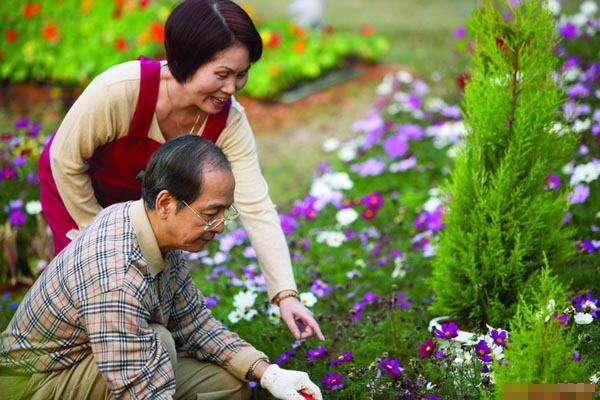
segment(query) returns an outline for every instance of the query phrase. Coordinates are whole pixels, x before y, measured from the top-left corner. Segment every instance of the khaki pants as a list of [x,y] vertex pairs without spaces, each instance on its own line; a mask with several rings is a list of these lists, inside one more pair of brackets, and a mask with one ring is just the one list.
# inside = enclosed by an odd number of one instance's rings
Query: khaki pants
[[[0,398],[7,400],[85,400],[110,400],[114,399],[97,367],[92,354],[74,367],[64,370],[47,373],[37,373],[30,376],[0,376]],[[177,357],[173,338],[167,329],[159,325],[152,325],[167,347],[176,372],[176,390],[175,399],[186,400],[250,399],[250,391],[247,384],[239,380],[217,365],[207,362],[200,362],[194,359]]]

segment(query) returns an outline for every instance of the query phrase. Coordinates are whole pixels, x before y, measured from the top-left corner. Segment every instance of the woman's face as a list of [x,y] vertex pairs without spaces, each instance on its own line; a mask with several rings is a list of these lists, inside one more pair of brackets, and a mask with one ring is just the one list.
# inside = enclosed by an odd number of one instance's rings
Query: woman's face
[[246,47],[240,44],[236,44],[216,54],[214,59],[200,66],[193,75],[189,81],[184,84],[184,88],[191,102],[207,114],[215,114],[220,112],[225,102],[236,92],[242,89],[247,82],[250,65],[249,53]]

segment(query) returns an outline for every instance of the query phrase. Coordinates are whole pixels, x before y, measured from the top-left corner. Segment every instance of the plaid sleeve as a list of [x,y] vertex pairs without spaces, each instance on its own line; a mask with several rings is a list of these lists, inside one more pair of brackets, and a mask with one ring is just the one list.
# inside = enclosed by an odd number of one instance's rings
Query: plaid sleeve
[[150,398],[155,399],[172,398],[175,392],[175,379],[168,353],[155,331],[149,327],[149,302],[143,295],[151,292],[146,287],[147,283],[135,268],[131,268],[128,273],[135,276],[119,289],[107,291],[90,298],[82,308],[90,344],[99,368],[115,398]]
[[207,360],[227,368],[229,361],[239,352],[243,349],[254,349],[249,343],[242,339],[235,333],[230,331],[219,321],[214,317],[208,308],[201,293],[194,284],[186,264],[180,263],[176,272],[177,286],[178,290],[174,296],[171,317],[172,331],[178,343],[178,348],[199,360]]

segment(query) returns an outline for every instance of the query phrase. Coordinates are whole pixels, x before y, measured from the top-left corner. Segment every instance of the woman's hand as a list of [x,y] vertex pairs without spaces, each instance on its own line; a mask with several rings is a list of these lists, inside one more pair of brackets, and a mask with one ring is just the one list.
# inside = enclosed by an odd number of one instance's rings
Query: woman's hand
[[[322,341],[325,340],[324,336],[321,331],[318,323],[313,316],[313,313],[309,310],[295,297],[288,297],[283,299],[279,302],[280,314],[282,319],[287,325],[293,336],[297,339],[306,339],[316,334],[317,338]],[[301,321],[305,331],[300,331],[296,321]]]

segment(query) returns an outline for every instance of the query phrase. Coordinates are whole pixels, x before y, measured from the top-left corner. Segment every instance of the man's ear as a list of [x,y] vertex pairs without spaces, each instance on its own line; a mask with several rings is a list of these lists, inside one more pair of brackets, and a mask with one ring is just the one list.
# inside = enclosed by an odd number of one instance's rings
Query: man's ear
[[168,217],[170,213],[175,213],[177,208],[177,200],[172,196],[168,190],[163,190],[156,196],[155,206],[155,210],[160,218],[164,218]]

